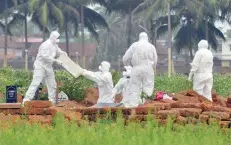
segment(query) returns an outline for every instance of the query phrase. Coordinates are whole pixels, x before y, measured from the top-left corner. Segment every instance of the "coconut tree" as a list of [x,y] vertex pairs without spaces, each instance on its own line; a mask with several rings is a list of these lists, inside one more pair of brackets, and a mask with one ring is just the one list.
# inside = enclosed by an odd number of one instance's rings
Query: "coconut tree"
[[[180,12],[175,14],[175,15],[170,16],[174,19],[171,24],[176,30],[176,34],[174,38],[176,47],[178,52],[181,52],[182,49],[187,48],[190,53],[191,60],[193,57],[193,52],[192,54],[193,48],[193,44],[197,43],[198,41],[202,39],[206,39],[206,37],[208,37],[208,41],[212,46],[215,50],[217,47],[217,37],[219,37],[225,40],[225,38],[223,34],[220,30],[215,27],[215,22],[211,16],[209,21],[206,19],[201,19],[196,12],[192,13],[194,12],[189,11],[187,7],[186,7],[180,10]],[[167,32],[168,29],[167,16],[163,16],[158,19],[159,22],[161,22],[161,26],[157,29],[158,36],[166,32]],[[206,25],[208,25],[208,30],[206,30]],[[207,17],[209,16],[205,16],[203,17]]]
[[[0,28],[1,26],[4,30],[5,39],[4,46],[4,60],[3,67],[7,67],[7,47],[8,41],[7,43],[8,37],[7,39],[8,35],[12,35],[11,34],[8,28],[8,24],[9,24],[8,20],[8,16],[6,15],[2,16],[4,17],[4,24],[2,23],[0,23]],[[2,13],[7,9],[11,7],[16,6],[17,2],[16,4],[16,0],[3,0],[5,1],[1,1],[0,4],[0,13]]]
[[127,30],[126,30],[128,35],[127,38],[127,47],[129,47],[131,43],[132,31],[132,12],[138,5],[144,1],[145,0],[108,0],[107,13],[116,12],[121,13],[119,14],[124,15],[126,16],[127,24]]

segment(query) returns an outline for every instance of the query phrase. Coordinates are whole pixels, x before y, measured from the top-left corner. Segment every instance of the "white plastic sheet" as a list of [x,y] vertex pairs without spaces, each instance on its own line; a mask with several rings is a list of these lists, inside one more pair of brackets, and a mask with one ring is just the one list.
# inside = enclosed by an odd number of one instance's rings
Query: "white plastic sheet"
[[62,65],[68,72],[76,78],[77,78],[82,74],[83,70],[78,64],[79,63],[76,63],[70,59],[67,55],[63,54],[61,54],[57,59],[63,62]]

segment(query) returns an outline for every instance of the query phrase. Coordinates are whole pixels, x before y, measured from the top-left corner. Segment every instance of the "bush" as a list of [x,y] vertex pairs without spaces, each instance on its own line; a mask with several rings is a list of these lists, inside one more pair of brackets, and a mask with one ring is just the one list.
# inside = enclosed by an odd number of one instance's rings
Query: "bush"
[[[93,87],[94,83],[94,82],[90,81],[83,77],[79,77],[78,79],[73,78],[70,74],[65,71],[56,71],[56,78],[57,82],[63,84],[59,87],[59,91],[64,91],[72,101],[73,100],[79,101],[83,99],[86,88]],[[30,72],[22,70],[15,70],[11,68],[6,68],[4,69],[0,69],[0,93],[5,94],[5,87],[8,85],[14,85],[23,86],[18,89],[19,94],[20,93],[25,94],[31,82],[32,78],[32,72]],[[154,93],[157,91],[164,91],[170,93],[175,93],[184,90],[191,89],[192,87],[192,83],[188,81],[186,76],[179,74],[175,75],[170,78],[168,78],[167,74],[163,74],[165,75],[155,76],[155,89]],[[218,93],[219,94],[223,96],[227,96],[230,94],[231,84],[231,77],[228,75],[215,74],[214,77],[214,88]],[[121,76],[121,73],[114,71],[112,73],[114,86],[117,83]],[[41,99],[47,99],[47,94],[41,94],[40,96],[42,95]]]

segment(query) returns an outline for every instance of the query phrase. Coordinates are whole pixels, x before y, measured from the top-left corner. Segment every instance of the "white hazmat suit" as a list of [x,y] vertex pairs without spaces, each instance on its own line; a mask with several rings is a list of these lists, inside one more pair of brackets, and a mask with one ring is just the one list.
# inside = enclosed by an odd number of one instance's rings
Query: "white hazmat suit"
[[122,104],[123,102],[123,106],[129,108],[127,107],[131,107],[133,106],[132,103],[131,105],[132,101],[130,101],[129,90],[129,84],[130,78],[132,67],[130,66],[125,66],[124,69],[125,67],[125,71],[123,71],[123,78],[120,79],[113,89],[113,95],[114,97],[117,93],[118,94],[122,93],[123,98],[121,102]]
[[140,104],[142,103],[141,100],[141,96],[142,90],[146,95],[150,96],[152,95],[154,88],[154,69],[156,68],[157,62],[157,55],[155,47],[150,43],[148,41],[148,37],[146,33],[142,32],[139,36],[139,41],[132,44],[128,50],[126,52],[123,58],[123,62],[125,66],[130,65],[133,67],[131,72],[131,76],[129,85],[129,89],[130,103],[133,105],[130,107],[136,107]]
[[26,93],[25,97],[23,100],[23,104],[27,101],[31,101],[33,98],[38,87],[43,80],[44,80],[47,86],[48,90],[48,95],[49,101],[51,101],[54,105],[56,102],[56,84],[55,77],[52,65],[54,61],[55,62],[59,64],[62,64],[62,62],[58,60],[54,59],[62,53],[67,54],[58,47],[57,43],[59,42],[59,39],[58,39],[60,35],[57,31],[53,31],[50,35],[49,39],[44,42],[40,45],[36,59],[34,63],[34,70],[32,83],[30,84],[29,88]]
[[99,97],[97,101],[97,105],[99,103],[114,103],[114,99],[112,94],[113,86],[113,82],[111,73],[109,72],[110,68],[110,63],[105,61],[103,61],[99,67],[100,72],[93,72],[85,70],[83,72],[83,76],[97,83],[98,88],[99,92]]
[[194,75],[193,82],[193,90],[207,98],[208,100],[212,101],[211,90],[212,92],[213,80],[213,73],[212,75],[213,67],[213,55],[211,51],[209,50],[208,49],[208,42],[205,40],[201,40],[198,44],[198,50],[196,53],[192,63],[191,64],[191,68],[188,80],[190,81],[192,80],[192,76]]

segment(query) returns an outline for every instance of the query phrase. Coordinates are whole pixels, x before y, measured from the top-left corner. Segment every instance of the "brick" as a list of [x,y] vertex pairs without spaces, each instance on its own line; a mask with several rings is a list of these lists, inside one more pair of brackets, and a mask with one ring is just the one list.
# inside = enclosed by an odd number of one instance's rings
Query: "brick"
[[110,112],[116,113],[115,112],[119,109],[115,108],[112,108],[106,107],[104,108],[84,108],[83,107],[82,112],[84,115],[96,114],[100,113],[98,114],[106,114]]
[[165,103],[171,103],[169,104],[174,103],[178,102],[173,100],[167,99],[163,99],[159,101]]
[[220,121],[219,123],[222,128],[231,128],[231,121]]
[[197,97],[193,97],[185,96],[181,94],[176,94],[174,98],[173,99],[173,100],[182,102],[183,103],[200,103],[200,102]]
[[171,108],[201,108],[201,107],[200,103],[186,103],[176,102],[171,104]]
[[216,96],[216,98],[213,98],[213,102],[215,105],[219,105],[225,107],[226,107],[226,105],[227,99],[221,96]]
[[183,125],[187,124],[187,120],[188,122],[187,118],[180,116],[177,117],[175,122],[178,124]]
[[169,103],[163,103],[158,101],[154,101],[153,103],[140,106],[139,106],[136,108],[141,107],[153,107],[154,106],[161,107],[161,110],[170,110],[171,108],[171,104]]
[[58,111],[54,108],[50,108],[52,107],[49,108],[45,110],[45,115],[50,115],[55,116],[57,112]]
[[84,101],[86,104],[95,105],[97,102],[99,96],[98,95],[98,89],[94,88],[88,88],[85,93],[85,96]]
[[44,116],[40,115],[29,115],[28,118],[30,123],[35,123],[48,124],[52,124],[52,116],[48,115]]
[[180,114],[179,110],[160,110],[159,112],[158,110],[157,117],[159,119],[167,119],[168,117],[168,116],[172,118],[177,118]]
[[200,108],[204,111],[209,111],[213,106],[213,104],[209,102],[203,102],[200,104]]
[[203,123],[206,123],[207,124],[209,119],[209,115],[200,114],[199,117],[199,121]]
[[202,106],[202,110],[205,111],[211,111],[220,112],[224,112],[231,113],[231,109],[226,107],[218,106],[208,105],[205,107]]
[[211,118],[216,118],[220,120],[230,120],[230,114],[229,114],[225,112],[215,112],[212,111],[208,112],[204,112],[201,114],[207,115]]
[[191,96],[192,97],[199,98],[197,99],[201,102],[206,101],[210,101],[208,99],[203,96],[199,94],[195,91],[191,90],[189,90],[186,95],[187,96]]
[[200,113],[201,115],[202,109],[192,108],[175,108],[171,110],[178,110],[179,111],[181,116],[186,117],[194,117],[199,118]]
[[23,101],[23,99],[22,94],[18,93],[20,94],[17,94],[17,101],[18,103],[22,103]]
[[0,112],[7,115],[8,114],[15,115],[16,114],[20,114],[20,109],[0,109]]
[[161,106],[154,106],[148,107],[144,106],[142,107],[138,107],[134,110],[136,110],[136,114],[139,115],[140,114],[144,114],[145,115],[149,113],[154,114],[156,114],[159,110],[163,110]]
[[52,103],[49,101],[28,101],[24,103],[24,107],[33,108],[31,107],[36,108],[48,108],[52,106]]
[[46,108],[24,108],[26,107],[22,108],[21,107],[20,112],[21,114],[32,115],[45,115]]
[[227,98],[227,103],[231,104],[231,98]]
[[229,108],[231,108],[231,103],[227,103],[226,106]]
[[14,108],[18,109],[21,108],[21,103],[0,103],[0,109],[7,109],[5,108],[16,109]]

